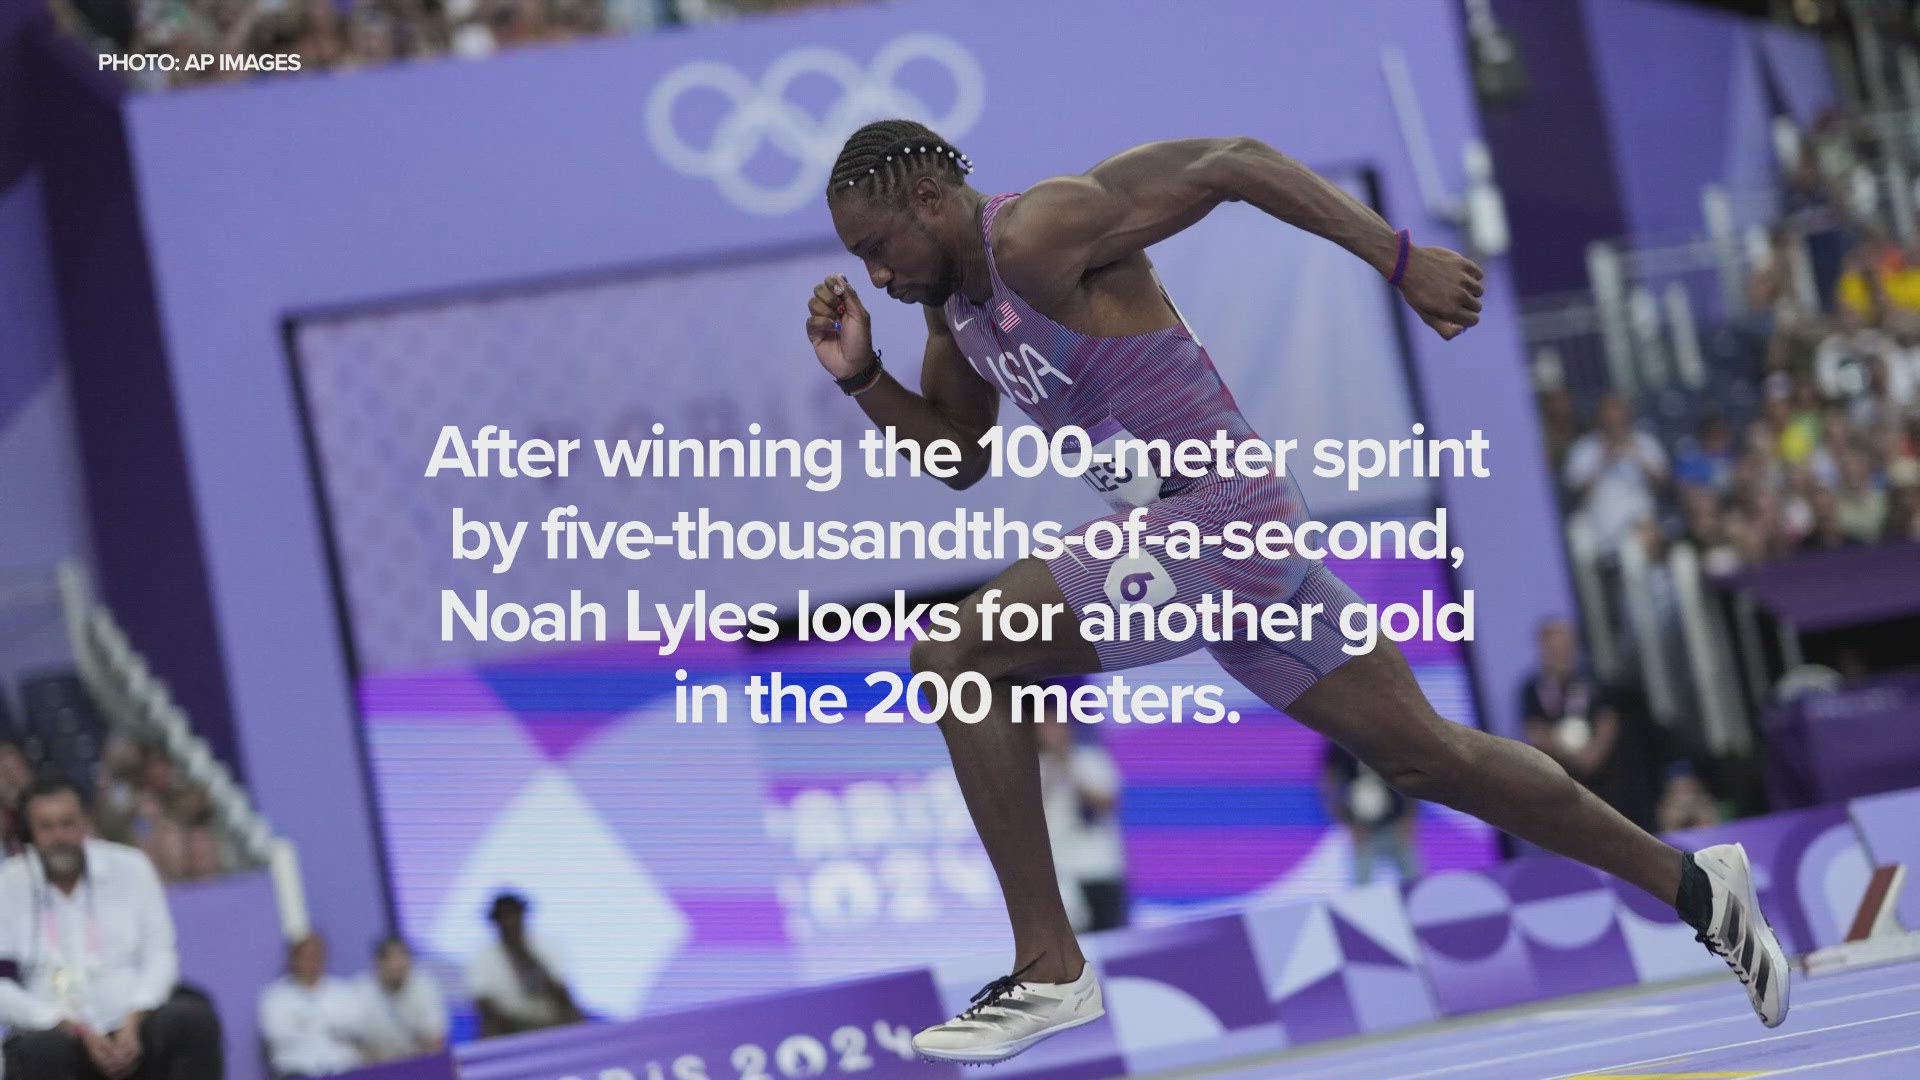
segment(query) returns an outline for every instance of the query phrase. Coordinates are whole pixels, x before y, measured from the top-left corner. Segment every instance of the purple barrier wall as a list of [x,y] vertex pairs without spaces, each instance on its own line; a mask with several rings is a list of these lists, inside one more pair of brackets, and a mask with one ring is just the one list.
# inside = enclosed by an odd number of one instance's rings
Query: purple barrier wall
[[1849,813],[1867,848],[1873,866],[1902,863],[1908,868],[1908,885],[1899,902],[1898,911],[1902,925],[1910,929],[1920,929],[1920,878],[1920,831],[1913,826],[1920,817],[1920,789],[1858,798],[1849,803]]
[[200,987],[213,998],[223,1026],[228,1080],[259,1080],[262,1074],[257,1021],[259,993],[282,971],[283,939],[271,880],[265,871],[253,871],[204,883],[170,886],[167,893],[178,936],[182,980]]
[[1818,38],[1697,6],[1647,0],[1586,0],[1582,6],[1610,131],[1627,232],[1654,240],[1696,236],[1704,231],[1700,198],[1703,186],[1718,183],[1743,193],[1771,184],[1776,174],[1769,122],[1776,106],[1804,125],[1835,97]]
[[456,1072],[452,1056],[448,1053],[431,1057],[405,1060],[359,1070],[344,1075],[338,1080],[455,1080]]
[[30,0],[0,0],[0,191],[5,191],[32,165],[36,156],[27,119],[31,91],[25,68],[29,34],[36,34],[49,19],[45,7]]
[[771,997],[748,999],[630,1022],[546,1031],[462,1045],[455,1051],[461,1080],[542,1080],[562,1076],[709,1076],[742,1075],[816,1076],[828,1072],[859,1074],[876,1079],[958,1076],[958,1067],[923,1061],[908,1042],[922,1017],[940,1010],[932,980],[925,970],[869,978]]
[[1743,195],[1771,185],[1775,173],[1769,121],[1777,109],[1806,124],[1836,97],[1818,38],[1783,27],[1665,0],[1585,0],[1581,3],[1495,0],[1495,15],[1520,48],[1532,84],[1524,97],[1487,109],[1484,125],[1515,238],[1513,264],[1521,296],[1587,288],[1586,248],[1593,241],[1631,235],[1657,240],[1701,233],[1700,192],[1707,183],[1723,184]]
[[1920,774],[1920,672],[1906,671],[1878,676],[1836,692],[1806,694],[1774,709],[1765,719],[1768,789],[1773,805],[1781,807],[1809,806],[1903,788]]
[[1920,543],[1893,543],[1831,551],[1802,553],[1759,570],[1749,571],[1730,579],[1728,585],[1750,592],[1759,604],[1803,633],[1851,627],[1920,613]]
[[0,700],[10,700],[19,675],[28,669],[67,663],[70,655],[51,569],[60,559],[87,551],[84,509],[71,425],[50,247],[45,221],[45,183],[35,128],[29,119],[38,103],[27,57],[47,21],[44,7],[33,0],[0,0],[0,329],[0,474],[0,641]]
[[95,68],[95,57],[49,31],[36,37],[26,65],[35,98],[30,114],[41,156],[48,235],[87,502],[96,584],[137,650],[141,651],[217,754],[244,775],[244,763],[234,755],[231,718],[194,503],[158,319],[122,112],[123,86]]
[[[1742,989],[1665,904],[1577,863],[1551,856],[1519,860],[1483,871],[1445,871],[1402,886],[1385,883],[1323,899],[1251,908],[1183,922],[1090,935],[1082,942],[1101,979],[1107,1016],[997,1068],[1009,1077],[1082,1080],[1190,1067],[1560,996],[1712,973],[1725,975],[1726,1004],[1736,1008]],[[633,1023],[561,1030],[462,1046],[457,1053],[461,1080],[546,1080],[559,1075],[712,1075],[763,1063],[785,1075],[818,1075],[829,1056],[872,1062],[875,1076],[924,1068],[886,1051],[908,1030],[963,1009],[978,986],[1004,973],[1005,955],[985,955],[921,971],[873,977],[778,997],[727,1002]],[[1878,861],[1920,860],[1906,824],[1920,804],[1920,789],[1854,803],[1813,810],[1754,819],[1671,838],[1688,849],[1733,841],[1747,845],[1763,906],[1790,954],[1837,943],[1868,880],[1868,840]]]
[[[982,166],[982,186],[1013,189],[1047,173],[1080,169],[1137,140],[1198,133],[1252,133],[1320,166],[1379,165],[1388,212],[1437,243],[1454,237],[1422,216],[1380,73],[1379,44],[1404,45],[1438,145],[1456,149],[1476,128],[1451,4],[1381,0],[1290,9],[1282,34],[1259,3],[1204,5],[1169,20],[1161,3],[1101,4],[1009,36],[994,31],[1026,10],[1013,0],[819,10],[695,31],[520,51],[483,64],[430,63],[142,98],[129,104],[128,122],[221,636],[246,762],[269,814],[308,850],[315,909],[349,938],[370,933],[380,919],[376,865],[342,653],[279,331],[287,312],[434,290],[830,240],[827,219],[811,198],[786,214],[743,213],[711,182],[674,172],[648,140],[645,101],[664,75],[688,60],[721,61],[754,78],[795,45],[831,45],[861,65],[906,35],[931,33],[982,70],[980,120],[955,137]],[[1484,323],[1457,344],[1415,333],[1430,429],[1455,433],[1479,427],[1493,439],[1495,480],[1450,484],[1445,498],[1471,557],[1461,576],[1485,610],[1475,662],[1500,731],[1514,726],[1508,700],[1530,654],[1530,627],[1571,604],[1522,366],[1509,282],[1494,265]],[[1101,85],[1099,104],[1062,86]]]
[[1495,0],[1494,9],[1501,25],[1512,36],[1527,66],[1531,87],[1524,96],[1483,110],[1483,123],[1513,235],[1512,266],[1516,289],[1522,297],[1588,288],[1587,248],[1593,241],[1621,236],[1626,230],[1610,133],[1581,6],[1571,3],[1541,3],[1536,0]]

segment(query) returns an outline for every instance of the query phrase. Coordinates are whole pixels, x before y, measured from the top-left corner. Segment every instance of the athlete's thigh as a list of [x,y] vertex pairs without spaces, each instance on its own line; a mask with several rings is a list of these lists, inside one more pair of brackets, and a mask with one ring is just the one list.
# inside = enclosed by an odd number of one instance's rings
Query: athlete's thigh
[[1129,553],[1126,541],[1114,545],[1118,553],[1109,555],[1088,551],[1090,545],[1106,552],[1116,534],[1122,537],[1132,511],[1118,511],[1087,522],[1065,534],[1072,542],[1043,564],[1059,592],[1083,624],[1091,608],[1103,608],[1111,624],[1128,628],[1128,633],[1088,644],[1098,658],[1098,671],[1118,671],[1173,659],[1200,649],[1206,643],[1197,634],[1173,640],[1142,632],[1145,622],[1156,621],[1138,611],[1143,604],[1149,614],[1174,601],[1195,606],[1205,595],[1218,595],[1225,589],[1245,590],[1235,582],[1235,575],[1249,573],[1247,564],[1228,561],[1214,547],[1198,558],[1175,558],[1164,554],[1167,539],[1177,523],[1195,525],[1203,535],[1217,532],[1199,495],[1181,494],[1149,504],[1136,549]]
[[[966,669],[988,671],[993,677],[1030,678],[1094,673],[1101,670],[1093,645],[1082,638],[1076,613],[1042,560],[1030,556],[1013,563],[962,601],[958,615],[962,633],[951,646]],[[1017,604],[1029,608],[1038,619],[1039,627],[1029,626],[1027,616],[1009,616],[1003,624],[1000,614]],[[1009,627],[1025,640],[1016,640],[1003,632]],[[990,613],[988,604],[1003,610]]]
[[1265,596],[1248,598],[1261,605],[1286,602],[1299,614],[1288,640],[1245,640],[1243,627],[1236,623],[1234,629],[1240,632],[1234,639],[1209,646],[1209,652],[1228,674],[1276,710],[1288,711],[1299,696],[1353,658],[1342,649],[1346,642],[1338,623],[1346,604],[1358,600],[1353,591],[1323,566],[1315,563],[1291,592],[1280,592],[1281,582]]
[[1382,636],[1368,654],[1344,657],[1336,666],[1323,672],[1297,654],[1260,642],[1218,646],[1212,651],[1228,674],[1280,711],[1344,747],[1382,773],[1432,762],[1460,748],[1461,727],[1439,716],[1428,701],[1397,645]]

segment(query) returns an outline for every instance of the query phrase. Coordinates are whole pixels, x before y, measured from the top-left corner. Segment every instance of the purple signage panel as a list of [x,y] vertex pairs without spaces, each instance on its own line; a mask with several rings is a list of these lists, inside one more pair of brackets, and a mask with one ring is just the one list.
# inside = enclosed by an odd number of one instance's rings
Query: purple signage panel
[[1904,671],[1877,676],[1832,693],[1804,694],[1777,708],[1766,720],[1768,789],[1776,808],[1839,803],[1847,798],[1906,788],[1920,775],[1920,672]]
[[1393,883],[1382,882],[1318,900],[1251,909],[1243,917],[1276,1014],[1283,1026],[1288,1045],[1386,1030],[1431,1021],[1439,1015],[1400,891]]
[[452,1057],[448,1052],[433,1056],[408,1059],[357,1070],[343,1076],[339,1080],[456,1080],[457,1075]]
[[284,940],[271,880],[267,872],[256,870],[233,874],[211,881],[168,886],[166,896],[176,929],[182,981],[199,988],[211,997],[221,1018],[228,1080],[257,1080],[261,1075],[256,1005],[261,989],[282,973]]
[[1903,925],[1913,929],[1920,929],[1920,831],[1913,826],[1920,820],[1920,788],[1883,794],[1853,800],[1848,806],[1851,818],[1865,845],[1872,866],[1902,863],[1909,868],[1909,883],[1899,901],[1898,913]]
[[1233,914],[1102,937],[1093,942],[1104,974],[1103,992],[1129,1072],[1152,1072],[1281,1049],[1286,1040],[1266,998],[1264,982],[1241,914]]
[[1496,1008],[1561,994],[1572,994],[1639,981],[1618,916],[1617,902],[1605,876],[1570,860],[1545,857],[1524,859],[1487,870],[1434,874],[1407,888],[1407,907],[1416,935],[1426,955],[1427,970],[1440,1012],[1450,1015]]
[[832,1077],[857,1074],[865,1080],[910,1076],[916,1080],[955,1074],[951,1067],[927,1064],[911,1047],[910,1036],[942,1011],[931,975],[923,969],[791,993],[737,1001],[620,1024],[584,1025],[462,1045],[457,1051],[460,1080],[560,1080],[613,1077],[653,1080],[717,1080],[735,1076]]

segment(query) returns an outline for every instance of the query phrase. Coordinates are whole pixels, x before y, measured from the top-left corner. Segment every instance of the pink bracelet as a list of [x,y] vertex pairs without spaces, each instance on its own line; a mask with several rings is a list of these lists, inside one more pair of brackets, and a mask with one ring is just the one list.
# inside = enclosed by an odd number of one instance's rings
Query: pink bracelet
[[1410,230],[1403,229],[1397,233],[1398,250],[1395,268],[1389,278],[1389,284],[1396,287],[1401,285],[1408,263],[1410,251]]

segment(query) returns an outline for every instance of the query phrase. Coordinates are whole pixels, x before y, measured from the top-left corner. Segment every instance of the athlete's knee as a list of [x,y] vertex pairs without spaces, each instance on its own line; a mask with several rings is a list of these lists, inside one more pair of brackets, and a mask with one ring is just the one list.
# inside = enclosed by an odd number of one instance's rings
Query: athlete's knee
[[1482,733],[1440,720],[1431,737],[1417,744],[1398,748],[1389,756],[1372,766],[1389,786],[1408,798],[1448,805],[1456,801],[1481,769],[1479,761],[1484,752],[1474,737]]
[[963,673],[976,672],[993,681],[1002,678],[1007,674],[996,650],[975,638],[964,634],[954,640],[941,642],[925,639],[915,642],[910,651],[909,662],[914,673],[933,673],[950,682]]

